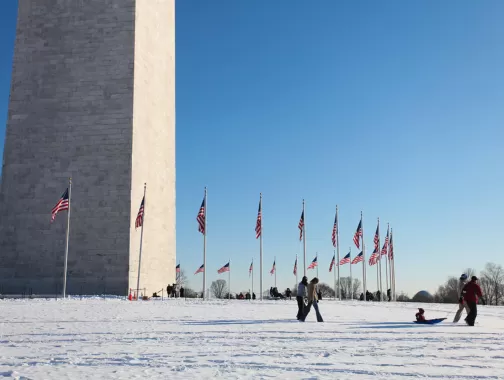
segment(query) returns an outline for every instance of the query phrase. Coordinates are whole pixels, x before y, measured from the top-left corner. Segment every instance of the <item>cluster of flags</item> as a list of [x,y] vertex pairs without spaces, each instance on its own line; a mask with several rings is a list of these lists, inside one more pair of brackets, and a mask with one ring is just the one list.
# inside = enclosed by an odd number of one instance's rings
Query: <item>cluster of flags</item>
[[[369,258],[368,263],[371,266],[379,264],[383,256],[387,257],[390,268],[390,285],[395,288],[395,275],[393,263],[394,259],[394,250],[393,245],[392,232],[389,227],[382,246],[380,250],[380,227],[378,222],[373,241],[374,245],[373,251]],[[365,251],[363,239],[363,225],[362,215],[353,238],[353,242],[358,249],[361,249],[361,240],[362,242],[362,250],[352,260],[350,252],[343,257],[338,263],[335,252],[329,266],[329,272],[332,272],[335,267],[349,263],[350,265],[364,262],[365,258]],[[51,215],[51,223],[54,221],[58,213],[70,209],[70,197],[71,181],[70,187],[66,189],[52,210]],[[196,218],[198,225],[198,231],[206,237],[206,207],[207,197],[205,188],[205,194]],[[255,226],[255,233],[256,239],[261,238],[261,296],[262,294],[262,196],[261,194]],[[142,233],[143,229],[145,212],[145,186],[144,193],[135,221],[135,229],[142,227]],[[338,248],[338,258],[339,260],[338,231],[338,214],[336,210],[331,236],[332,247]],[[304,199],[303,201],[303,208],[298,225],[300,241],[306,239],[305,230],[305,216]],[[306,244],[304,244],[304,268],[309,270],[318,268],[318,256],[315,257],[307,268],[306,267]],[[205,274],[206,250],[206,242],[204,248],[204,263],[196,270],[195,274],[201,273]],[[226,272],[230,272],[230,261],[216,271],[220,274]],[[296,256],[293,270],[293,274],[297,276],[298,272],[298,257]],[[276,258],[270,271],[271,275],[276,274]],[[253,260],[249,268],[249,278],[253,273]],[[366,277],[364,265],[363,266],[363,283],[365,288]],[[379,282],[379,287],[381,287],[381,266],[378,268],[380,277]],[[176,273],[180,274],[180,263],[176,267]],[[140,265],[142,244],[140,242],[140,248],[139,267]],[[387,273],[387,284],[389,277]]]
[[[329,272],[333,272],[333,268],[348,264],[354,264],[363,263],[363,282],[365,285],[365,251],[363,239],[363,226],[362,215],[353,238],[353,242],[360,251],[352,260],[350,251],[340,261],[339,256],[338,213],[336,212],[331,234],[331,240],[333,248],[338,248],[338,257],[334,254],[329,266]],[[382,256],[388,256],[388,260],[393,260],[393,254],[391,233],[388,229],[383,246],[380,251],[379,222],[374,237],[374,249],[368,261],[369,265],[373,266],[380,263]],[[262,211],[262,196],[261,194],[255,226],[255,233],[256,239],[261,238],[260,252],[261,256],[261,281],[260,285],[262,294]],[[196,218],[198,223],[198,231],[206,237],[206,188],[205,190],[205,196],[202,202]],[[305,216],[304,199],[303,202],[303,207],[298,224],[300,242],[306,239],[305,228]],[[304,274],[308,270],[318,268],[318,257],[314,258],[307,268],[306,265],[306,243],[304,243]],[[294,276],[298,276],[298,258],[296,254],[293,271]],[[276,258],[269,272],[271,275],[276,274]],[[229,270],[229,263],[218,270],[218,274]],[[195,273],[204,273],[205,269],[203,264]],[[253,261],[249,268],[249,278],[253,272]],[[339,268],[338,270],[338,284],[339,282]],[[380,276],[381,274],[381,264],[380,266]]]

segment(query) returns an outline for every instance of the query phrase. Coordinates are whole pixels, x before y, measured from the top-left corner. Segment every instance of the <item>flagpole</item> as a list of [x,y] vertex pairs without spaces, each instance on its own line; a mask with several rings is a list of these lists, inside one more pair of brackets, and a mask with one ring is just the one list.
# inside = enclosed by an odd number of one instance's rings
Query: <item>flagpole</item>
[[[395,252],[392,251],[393,255],[392,259],[391,260],[391,266],[392,278],[391,282],[392,286],[392,298],[395,303],[396,301],[396,297],[395,278],[396,280],[395,271]],[[391,233],[390,238],[392,240],[393,233],[393,229],[391,229]],[[393,249],[393,244],[392,247]]]
[[203,270],[204,268],[203,275],[203,300],[207,300],[206,289],[206,246],[207,224],[207,188],[205,185],[204,198],[204,223],[203,244],[203,266],[204,264]]
[[319,272],[318,257],[318,252],[316,252],[316,256],[317,268],[317,278],[319,278]]
[[362,233],[361,237],[362,243],[362,247],[363,259],[362,263],[363,273],[363,286],[364,300],[367,301],[367,296],[366,298],[367,293],[367,289],[366,268],[366,261],[365,246],[364,237],[363,218],[363,214],[361,210],[361,229]]
[[382,301],[383,297],[382,278],[381,256],[381,251],[380,231],[379,227],[380,223],[379,217],[378,219],[378,239],[377,252],[379,260],[378,264],[379,266],[379,283],[380,297],[379,301]]
[[304,272],[304,276],[306,276],[306,236],[305,227],[306,223],[305,206],[305,201],[303,198],[303,208],[302,212],[303,218],[303,258]]
[[[388,266],[389,268],[388,250],[388,246],[387,246],[385,263],[386,269],[386,289],[388,294],[389,284],[389,273]],[[389,238],[390,240],[389,231],[389,223],[387,223],[387,235]],[[388,296],[387,295],[386,300],[388,300]],[[387,244],[389,244],[388,242]]]
[[337,252],[337,265],[338,263],[337,269],[338,273],[337,274],[338,282],[337,280],[338,290],[338,297],[341,302],[341,295],[340,276],[340,264],[339,266],[340,260],[339,240],[339,225],[338,210],[338,206],[336,206],[336,213],[337,231],[336,229],[337,234],[336,239],[337,237],[337,248],[336,246]]
[[[296,253],[296,262],[295,260],[296,271],[295,275],[296,279],[296,286],[299,284],[298,279],[298,273],[297,262],[298,256]],[[297,288],[296,287],[296,292],[297,292]]]
[[144,183],[144,188],[143,205],[143,209],[142,222],[140,239],[139,260],[138,266],[137,287],[137,300],[139,299],[138,295],[140,288],[140,281],[141,261],[142,252],[143,236],[144,224],[145,220],[146,206],[146,198],[145,200],[146,194],[146,183]]
[[[380,289],[380,284],[379,279],[380,275],[379,270],[379,263],[380,262],[376,261],[377,275],[377,279],[376,277],[377,283],[377,291],[381,290]],[[378,240],[379,238],[379,217],[378,219]],[[380,256],[378,256],[377,255],[376,260],[378,260]],[[377,251],[378,253],[379,247],[379,243],[378,246]]]
[[[334,269],[333,272],[334,289],[335,293],[334,298],[336,301],[337,295],[336,278],[336,270],[335,265],[336,267],[336,262],[334,262],[333,269]],[[333,256],[335,259],[335,252],[332,253],[334,253]],[[338,263],[339,265],[339,260]]]
[[262,211],[262,193],[260,193],[260,199],[261,217],[261,221],[260,246],[260,300],[263,300],[263,233],[262,222],[263,218]]
[[230,277],[231,271],[230,258],[228,262],[229,269],[228,273],[229,289],[228,296],[228,300],[230,300],[231,292],[231,281]]
[[350,290],[351,300],[353,300],[353,286],[352,269],[352,263],[351,250],[351,246],[349,250],[350,254]]
[[72,180],[73,179],[69,178],[69,183],[68,204],[67,220],[66,237],[65,251],[64,264],[64,269],[63,290],[63,298],[67,297],[66,296],[67,276],[67,264],[68,260],[69,242],[70,221],[71,201],[71,196]]
[[254,292],[253,290],[254,288],[254,270],[253,257],[252,260],[252,269],[251,273],[252,279],[251,292],[250,297],[251,295],[251,299],[252,301],[252,296]]
[[274,262],[275,266],[274,269],[275,281],[274,285],[275,283],[275,289],[277,286],[277,278],[276,263],[276,255],[274,258]]

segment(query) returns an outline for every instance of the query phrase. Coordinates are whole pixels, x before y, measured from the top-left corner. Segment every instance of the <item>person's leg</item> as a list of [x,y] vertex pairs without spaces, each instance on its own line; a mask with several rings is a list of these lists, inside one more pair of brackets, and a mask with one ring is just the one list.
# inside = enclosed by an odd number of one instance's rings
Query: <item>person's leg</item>
[[459,307],[454,318],[453,322],[456,323],[458,322],[461,316],[463,311],[466,306],[465,302],[463,303],[459,303]]
[[304,312],[302,318],[301,316],[300,321],[302,321],[304,322],[311,309],[312,304],[311,300],[305,308],[304,307]]
[[302,317],[303,313],[303,308],[304,304],[303,302],[303,298],[299,296],[296,297],[296,298],[298,306],[298,310],[297,317],[298,320]]
[[318,303],[316,302],[314,302],[313,304],[314,310],[315,308],[316,314],[317,322],[323,322],[323,319],[321,315],[318,307]]
[[474,326],[474,324],[476,316],[476,304],[475,302],[467,301],[467,303],[470,309],[470,311],[466,319],[467,324],[470,326]]

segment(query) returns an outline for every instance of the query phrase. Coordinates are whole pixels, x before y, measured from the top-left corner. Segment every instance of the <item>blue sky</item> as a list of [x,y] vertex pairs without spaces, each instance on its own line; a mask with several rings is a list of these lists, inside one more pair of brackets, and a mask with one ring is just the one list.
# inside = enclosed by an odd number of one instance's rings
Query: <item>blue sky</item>
[[[228,275],[217,275],[217,269],[231,258],[233,292],[249,289],[248,267],[253,256],[258,268],[259,246],[254,233],[259,194],[263,192],[264,266],[264,288],[274,285],[269,270],[276,255],[278,288],[293,287],[292,269],[296,254],[303,255],[297,227],[304,197],[306,202],[307,262],[318,252],[321,280],[333,284],[328,268],[333,252],[330,238],[336,203],[340,209],[340,236],[342,256],[352,244],[352,237],[363,210],[366,245],[371,248],[377,217],[382,220],[382,239],[389,221],[395,232],[397,288],[411,294],[421,289],[434,290],[450,275],[458,276],[465,267],[481,269],[488,260],[504,265],[499,232],[503,230],[504,156],[504,22],[504,3],[497,1],[476,2],[468,1],[319,1],[315,3],[298,0],[222,1],[185,0],[177,2],[176,24],[177,144],[177,255],[193,287],[200,289],[201,275],[192,275],[202,263],[202,238],[197,229],[196,215],[202,199],[204,186],[208,186],[208,223],[207,264],[208,282]],[[17,0],[3,0],[0,15],[0,148],[5,133]],[[376,284],[374,267],[368,274],[368,285]],[[361,273],[361,266],[354,266],[354,274]],[[256,292],[259,277],[258,269],[255,277]],[[348,264],[341,273],[348,274]]]

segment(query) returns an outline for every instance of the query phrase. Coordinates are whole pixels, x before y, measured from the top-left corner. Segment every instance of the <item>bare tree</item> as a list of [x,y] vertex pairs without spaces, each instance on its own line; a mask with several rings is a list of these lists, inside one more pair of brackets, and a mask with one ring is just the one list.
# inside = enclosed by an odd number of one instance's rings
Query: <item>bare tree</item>
[[187,277],[184,270],[181,269],[179,273],[176,273],[176,284],[180,286],[185,286],[188,282]]
[[361,284],[359,280],[354,278],[352,282],[350,277],[341,277],[340,280],[342,299],[350,299],[353,294],[353,299],[357,299],[359,297],[360,293]]
[[226,281],[222,279],[218,279],[218,280],[212,282],[210,288],[211,293],[214,297],[219,299],[224,298],[225,294],[227,296],[228,292],[227,285]]
[[481,283],[483,290],[484,295],[486,298],[488,305],[492,304],[497,305],[503,301],[504,289],[504,268],[500,265],[493,263],[487,263],[484,270],[481,274]]
[[459,280],[455,277],[449,277],[445,284],[440,286],[434,295],[434,302],[439,303],[457,303],[459,298],[458,290],[459,284]]
[[322,293],[322,298],[327,298],[334,297],[335,293],[334,289],[333,289],[327,284],[323,283],[319,283],[317,286],[317,290]]

